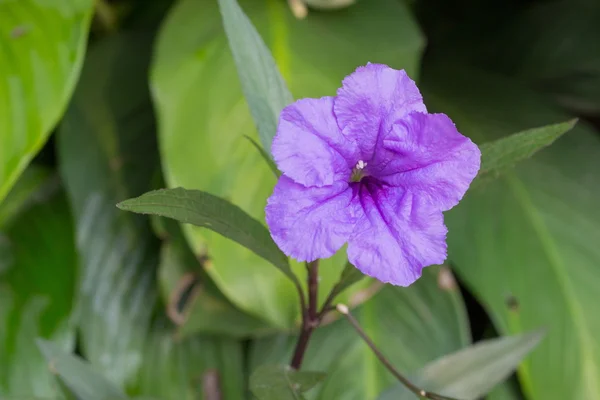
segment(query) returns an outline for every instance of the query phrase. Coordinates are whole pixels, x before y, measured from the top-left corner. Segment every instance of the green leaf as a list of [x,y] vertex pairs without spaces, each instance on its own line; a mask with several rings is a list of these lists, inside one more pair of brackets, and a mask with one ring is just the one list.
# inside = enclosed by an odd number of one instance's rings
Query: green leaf
[[158,300],[156,276],[159,262],[160,242],[153,234],[147,217],[122,212],[115,207],[116,202],[152,189],[159,158],[155,138],[155,122],[148,93],[147,72],[153,40],[152,35],[132,32],[127,34],[118,34],[97,42],[90,50],[79,85],[59,132],[58,149],[61,172],[74,210],[81,266],[81,282],[78,293],[78,312],[76,321],[80,335],[80,351],[85,358],[112,383],[124,389],[128,395],[150,395],[170,399],[181,399],[205,389],[201,379],[208,370],[215,370],[219,375],[223,400],[237,400],[243,396],[243,377],[240,342],[225,338],[209,338],[197,337],[181,340],[175,337],[175,328],[166,318]]
[[61,172],[74,212],[81,265],[77,323],[79,327],[82,354],[96,368],[119,387],[124,387],[134,379],[142,361],[144,340],[151,323],[151,318],[156,300],[155,273],[157,262],[157,240],[152,237],[147,221],[134,215],[125,215],[113,206],[119,200],[148,186],[152,176],[152,165],[157,162],[156,144],[152,142],[153,118],[148,91],[143,77],[149,61],[151,45],[151,35],[131,34],[127,36],[115,36],[96,43],[90,50],[75,94],[58,133],[58,154]]
[[236,0],[218,0],[224,27],[237,69],[243,91],[251,113],[258,129],[259,137],[266,152],[270,154],[271,144],[276,132],[280,112],[287,105],[293,102],[293,98],[282,77],[270,52],[261,37]]
[[[461,277],[489,312],[499,332],[504,335],[516,334],[543,327],[547,328],[547,336],[527,362],[519,367],[519,377],[526,395],[533,399],[560,399],[571,398],[600,399],[600,349],[597,345],[597,334],[600,330],[600,319],[596,308],[597,288],[600,283],[600,250],[596,238],[600,237],[600,184],[597,172],[600,168],[600,141],[596,133],[581,121],[570,135],[565,135],[554,144],[479,191],[473,191],[454,209],[447,213],[449,257]],[[451,68],[445,59],[443,68],[425,68],[425,97],[429,108],[448,113],[461,131],[478,141],[492,140],[529,127],[565,120],[568,116],[515,82],[463,68]]]
[[127,399],[128,397],[117,387],[112,384],[101,374],[93,369],[90,364],[77,357],[67,353],[53,342],[38,339],[37,344],[46,359],[49,368],[61,378],[72,393],[81,399],[92,400],[108,400]]
[[[438,283],[440,267],[428,267],[423,272],[422,278],[408,288],[386,286],[370,300],[358,307],[353,313],[364,329],[395,367],[402,371],[414,372],[443,355],[457,351],[470,343],[468,321],[458,287],[441,287]],[[306,398],[323,400],[336,399],[374,399],[384,390],[394,385],[398,382],[377,359],[371,351],[344,318],[316,330],[309,344],[302,369],[327,371],[327,376],[322,385],[306,394]],[[251,369],[261,365],[287,363],[291,360],[296,340],[294,336],[279,335],[255,341],[250,352]]]
[[[57,190],[56,179],[39,167],[30,167],[17,183],[7,198],[13,200],[0,204],[0,214],[6,215],[5,207],[11,210],[19,209],[0,229],[0,327],[0,396],[56,397],[58,393],[55,382],[45,362],[35,346],[35,339],[40,336],[58,341],[67,352],[74,346],[74,333],[69,321],[72,311],[77,261],[73,231],[68,205],[62,192]],[[23,202],[19,208],[13,201],[18,198]]]
[[178,399],[199,398],[210,399],[215,398],[214,392],[220,393],[220,398],[224,400],[238,400],[243,398],[245,391],[244,362],[241,342],[224,338],[220,339],[198,335],[180,340],[173,338],[173,332],[169,329],[165,329],[164,321],[158,321],[152,328],[152,333],[146,342],[144,348],[144,359],[138,375],[137,385],[141,394],[159,399]]
[[64,111],[77,80],[83,59],[93,7],[93,0],[51,0],[45,1],[24,0],[0,2],[0,35],[4,48],[0,72],[0,203],[31,160],[43,145]]
[[293,281],[298,282],[297,278],[290,268],[287,257],[279,249],[264,226],[238,207],[220,198],[205,192],[180,188],[159,190],[146,193],[139,197],[121,202],[117,206],[123,210],[146,214],[151,214],[171,218],[183,223],[189,223],[201,227],[207,228],[232,240],[249,249],[275,266]]
[[[32,165],[25,170],[5,198],[0,208],[0,229],[4,226],[8,225],[22,212],[26,210],[34,203],[44,198],[44,191],[53,192],[57,185],[55,180],[49,180],[50,171],[48,169]],[[44,185],[49,190],[44,190],[39,186]]]
[[534,3],[529,6],[516,8],[518,11],[504,19],[502,29],[491,30],[488,35],[481,35],[478,28],[479,43],[473,43],[474,31],[466,32],[462,50],[471,65],[478,65],[505,75],[512,76],[550,97],[563,106],[576,111],[578,115],[597,114],[600,110],[600,55],[595,45],[600,39],[600,26],[596,23],[600,17],[600,4],[595,1],[579,1],[575,4],[568,0]]
[[252,374],[250,378],[250,389],[258,400],[296,400],[302,398],[301,394],[311,389],[324,379],[326,374],[321,372],[305,371],[296,371],[288,365],[264,365],[256,369]]
[[[199,2],[195,0],[180,0],[167,17],[159,34],[151,77],[152,91],[159,120],[159,137],[165,181],[168,187],[181,187],[205,191],[235,204],[258,221],[264,221],[265,200],[271,194],[276,181],[272,171],[244,134],[258,140],[238,79],[231,79],[237,72],[221,22],[217,2]],[[334,95],[343,78],[358,66],[374,60],[405,70],[416,79],[424,41],[410,12],[403,3],[396,0],[378,0],[362,1],[342,11],[328,13],[312,12],[302,21],[295,19],[285,1],[245,0],[239,2],[270,49],[295,98]],[[212,267],[207,270],[221,291],[239,308],[284,329],[294,328],[299,320],[298,298],[292,283],[282,274],[273,273],[272,266],[250,251],[209,230],[185,225],[184,232],[195,254],[210,258]],[[346,252],[342,250],[331,258],[321,261],[319,298],[324,299],[337,281],[347,261]],[[367,278],[339,295],[341,301],[345,302],[374,282]],[[292,262],[291,269],[304,275],[304,264]]]
[[542,149],[550,145],[564,134],[569,131],[576,125],[577,118],[569,121],[526,130],[494,141],[485,143],[480,146],[482,157],[481,167],[477,179],[479,181],[489,179],[490,175],[496,177],[519,162],[529,158]]
[[330,298],[333,300],[346,289],[363,279],[365,276],[358,269],[348,262],[342,272],[338,282],[334,286],[330,294]]
[[519,394],[518,387],[518,383],[515,378],[514,380],[505,381],[505,382],[499,385],[493,390],[489,394],[487,397],[487,400],[524,400],[522,396]]
[[[523,359],[542,339],[543,333],[537,332],[530,334],[506,337],[479,342],[472,346],[434,361],[426,366],[416,374],[412,382],[422,389],[442,395],[464,400],[475,400],[486,394],[495,386],[506,379],[517,367]],[[380,396],[378,400],[411,400],[417,397],[402,385],[398,384],[395,388],[387,391]]]

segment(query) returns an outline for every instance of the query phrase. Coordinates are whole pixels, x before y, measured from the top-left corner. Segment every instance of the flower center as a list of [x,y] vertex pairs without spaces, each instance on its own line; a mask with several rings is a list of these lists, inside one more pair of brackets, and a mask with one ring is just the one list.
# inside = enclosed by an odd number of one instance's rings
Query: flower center
[[366,171],[365,173],[364,169],[367,165],[367,163],[362,160],[359,160],[354,168],[353,167],[351,178],[351,182],[359,182],[365,175],[366,177]]

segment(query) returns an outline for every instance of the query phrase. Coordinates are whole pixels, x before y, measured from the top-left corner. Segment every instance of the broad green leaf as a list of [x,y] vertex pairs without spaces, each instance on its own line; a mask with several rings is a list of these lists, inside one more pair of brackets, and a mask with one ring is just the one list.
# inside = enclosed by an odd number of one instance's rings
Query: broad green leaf
[[188,223],[197,226],[207,228],[232,240],[249,249],[275,266],[293,281],[298,282],[297,278],[289,267],[288,259],[279,249],[271,237],[267,229],[259,222],[251,217],[240,208],[220,198],[198,190],[188,190],[181,188],[159,190],[146,193],[141,196],[121,202],[117,206],[123,210],[146,214],[151,214],[171,218],[183,223]]
[[[23,203],[0,230],[0,396],[55,397],[59,394],[53,378],[43,358],[36,348],[35,339],[40,336],[58,341],[67,352],[74,346],[74,333],[69,321],[72,309],[77,261],[70,213],[63,193],[58,190],[55,179],[42,169],[29,167],[32,172],[26,172],[14,187],[9,197],[14,200],[19,198]],[[11,201],[0,205],[0,214],[7,207],[14,212],[18,206]]]
[[[74,210],[81,266],[77,322],[80,335],[80,351],[87,360],[110,381],[130,395],[159,395],[164,399],[189,397],[189,393],[202,392],[204,383],[198,380],[209,367],[220,373],[224,400],[242,398],[242,374],[236,358],[241,350],[238,343],[225,338],[177,340],[174,328],[159,307],[156,277],[159,260],[160,242],[152,233],[148,218],[120,211],[114,205],[124,199],[150,190],[158,163],[154,120],[147,86],[147,70],[151,54],[152,36],[145,33],[116,34],[100,41],[90,49],[78,88],[59,132],[58,153],[62,176]],[[231,347],[227,352],[218,352],[221,347]]]
[[[600,168],[600,139],[583,123],[579,123],[573,131],[482,190],[472,192],[454,209],[446,214],[448,229],[449,258],[462,278],[488,310],[498,330],[505,335],[521,333],[542,327],[547,328],[548,335],[528,360],[519,367],[519,377],[528,398],[545,400],[575,398],[594,400],[600,399],[600,349],[597,337],[600,330],[600,315],[596,310],[597,288],[600,283],[600,250],[597,239],[600,235],[600,184],[597,172]],[[488,141],[531,127],[566,120],[567,116],[515,82],[465,69],[450,68],[445,59],[443,68],[425,67],[425,99],[430,109],[448,113],[461,131],[478,141]]]
[[572,129],[577,121],[576,119],[570,121],[527,130],[490,142],[483,143],[480,148],[482,154],[480,171],[477,177],[478,181],[496,177],[503,172],[514,166],[519,162],[531,157],[538,151],[550,145],[564,134]]
[[[484,341],[431,362],[416,374],[412,382],[422,389],[442,395],[464,400],[475,400],[486,394],[495,386],[506,379],[517,367],[523,359],[542,339],[543,333],[538,332],[524,335],[505,337]],[[399,384],[395,388],[388,390],[380,396],[378,400],[412,400],[418,398],[405,387]]]
[[0,203],[36,153],[40,150],[64,111],[79,75],[87,41],[87,36],[93,9],[93,0],[21,0],[0,2],[0,39],[4,50],[0,67]]
[[232,304],[218,289],[206,274],[197,258],[191,251],[181,232],[179,225],[171,220],[165,220],[165,241],[161,249],[159,272],[159,282],[164,300],[169,310],[169,316],[178,326],[178,337],[183,338],[193,334],[202,333],[240,337],[253,336],[266,333],[274,329],[264,322],[241,311]]
[[270,52],[261,37],[236,0],[218,0],[224,27],[246,100],[255,123],[258,129],[259,137],[266,152],[270,154],[271,144],[276,132],[280,112],[287,105],[293,102],[293,98],[280,73]]
[[258,400],[296,400],[302,398],[301,394],[311,389],[325,378],[326,374],[321,372],[305,371],[296,371],[288,365],[265,365],[257,368],[252,374],[250,378],[250,389]]
[[37,345],[47,361],[48,368],[60,377],[71,392],[79,398],[89,400],[110,400],[127,399],[124,393],[110,382],[100,373],[94,370],[91,365],[78,357],[65,352],[61,347],[49,341],[42,340],[38,340]]
[[[117,36],[100,42],[90,49],[79,84],[58,134],[58,152],[62,177],[70,198],[76,222],[77,242],[81,262],[80,285],[78,296],[78,320],[82,353],[91,364],[119,387],[123,387],[134,378],[143,358],[143,339],[150,326],[150,321],[157,295],[154,275],[157,264],[156,241],[151,235],[145,220],[134,215],[125,215],[113,206],[117,201],[148,186],[151,178],[151,167],[158,159],[152,141],[153,117],[143,76],[149,58],[151,36],[133,35]],[[134,57],[125,55],[136,49]]]
[[[456,351],[470,343],[470,336],[467,317],[459,290],[455,288],[443,289],[438,284],[439,267],[428,267],[423,272],[422,278],[408,288],[386,286],[376,295],[353,312],[366,332],[395,366],[403,372],[414,372],[433,360]],[[327,371],[327,376],[322,385],[306,394],[306,398],[323,400],[374,399],[382,392],[398,382],[376,358],[371,351],[344,318],[333,323],[317,329],[309,343],[302,369]],[[251,369],[260,365],[289,363],[297,337],[278,335],[258,340],[254,343],[250,353]]]
[[576,111],[580,114],[597,114],[600,110],[600,55],[595,44],[600,40],[600,26],[596,23],[600,17],[600,4],[596,1],[581,1],[559,0],[557,1],[533,3],[529,6],[520,8],[517,12],[506,17],[501,29],[493,29],[486,35],[479,35],[477,43],[473,43],[473,31],[466,32],[462,50],[471,63],[507,75],[516,77],[530,87],[552,97],[558,103]]
[[[167,17],[159,35],[151,76],[152,92],[159,119],[159,139],[166,186],[201,190],[225,199],[236,205],[258,221],[264,221],[264,207],[276,181],[270,168],[244,135],[257,139],[253,122],[236,75],[236,70],[221,23],[217,2],[199,2],[195,0],[180,0]],[[343,78],[359,66],[375,60],[399,68],[406,68],[411,77],[416,78],[423,41],[415,21],[403,3],[395,0],[378,0],[362,1],[340,12],[312,12],[302,21],[295,19],[285,1],[257,0],[242,0],[240,4],[270,48],[281,72],[295,97],[318,97],[335,94]],[[239,308],[264,319],[276,326],[287,329],[294,327],[299,319],[298,299],[292,283],[282,274],[274,273],[272,266],[248,250],[208,230],[185,225],[184,232],[195,254],[208,256],[212,262],[208,272],[222,292]],[[319,299],[324,299],[338,279],[347,261],[345,251],[341,251],[333,257],[321,262]],[[346,301],[373,281],[365,280],[342,293],[340,301]],[[292,263],[292,270],[304,274],[304,265]]]

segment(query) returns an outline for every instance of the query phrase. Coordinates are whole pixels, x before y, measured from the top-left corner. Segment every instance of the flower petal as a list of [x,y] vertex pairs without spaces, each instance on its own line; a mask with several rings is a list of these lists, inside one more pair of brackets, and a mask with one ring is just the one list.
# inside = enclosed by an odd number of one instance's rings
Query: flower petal
[[319,99],[301,99],[283,109],[281,114],[277,132],[272,145],[272,151],[276,164],[281,171],[296,182],[306,186],[323,186],[330,185],[337,181],[348,181],[355,162],[357,150],[356,146],[345,139],[338,127],[333,111],[333,97],[324,97]]
[[352,190],[346,182],[336,182],[333,186],[319,187],[306,187],[296,183],[286,176],[282,176],[275,187],[274,192],[268,200],[266,208],[266,221],[273,238],[282,251],[287,255],[301,261],[313,261],[319,258],[326,258],[332,256],[348,240],[356,222],[356,206],[352,201]]
[[456,205],[464,195],[470,184],[477,174],[480,166],[480,150],[471,140],[459,133],[451,120],[445,114],[428,114],[415,112],[406,116],[402,122],[396,124],[382,142],[382,146],[377,149],[375,159],[370,165],[370,173],[386,183],[418,193],[434,208],[445,211]]
[[355,72],[344,79],[342,88],[338,89],[337,96],[334,101],[334,112],[343,134],[359,146],[361,159],[368,162],[372,157],[379,136],[388,132],[394,123],[410,112],[415,111],[425,112],[426,108],[422,101],[422,97],[416,85],[408,76],[404,70],[395,70],[385,65],[368,63],[366,66],[357,68]]
[[432,210],[410,193],[401,189],[367,181],[360,186],[359,195],[364,215],[357,223],[348,243],[348,253],[349,261],[365,274],[384,282],[402,286],[408,286],[421,276],[422,268],[434,264],[441,264],[446,259],[446,236],[447,230],[443,222],[443,216],[440,211]]

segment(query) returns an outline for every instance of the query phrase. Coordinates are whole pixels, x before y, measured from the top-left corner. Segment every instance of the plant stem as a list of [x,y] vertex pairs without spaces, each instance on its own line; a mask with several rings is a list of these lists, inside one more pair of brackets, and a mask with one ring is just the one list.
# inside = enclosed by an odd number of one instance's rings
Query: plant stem
[[381,352],[374,343],[363,330],[358,322],[350,313],[347,306],[343,304],[337,304],[336,309],[345,316],[349,322],[373,352],[380,361],[403,385],[420,398],[424,398],[432,400],[457,400],[452,398],[447,397],[434,393],[428,392],[418,387],[412,383],[398,371],[395,368],[385,356]]
[[[291,367],[295,369],[299,369],[301,365],[311,336],[314,330],[318,326],[319,316],[317,312],[318,300],[318,260],[315,261],[307,264],[308,298],[308,305],[302,305],[302,326],[300,336],[299,336],[291,363]],[[301,300],[301,304],[304,297],[302,293]]]

